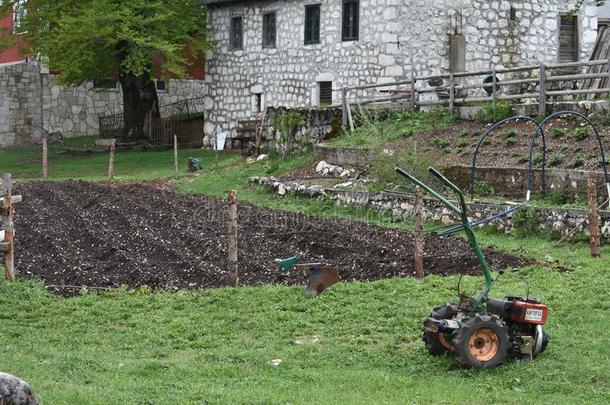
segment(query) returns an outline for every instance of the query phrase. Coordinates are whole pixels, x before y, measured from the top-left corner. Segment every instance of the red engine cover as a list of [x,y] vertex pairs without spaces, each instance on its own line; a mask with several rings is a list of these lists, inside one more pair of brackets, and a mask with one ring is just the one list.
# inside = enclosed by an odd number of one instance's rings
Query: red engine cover
[[527,302],[523,300],[513,300],[513,306],[511,310],[510,319],[515,322],[538,325],[545,325],[548,315],[548,307],[544,304],[541,303]]

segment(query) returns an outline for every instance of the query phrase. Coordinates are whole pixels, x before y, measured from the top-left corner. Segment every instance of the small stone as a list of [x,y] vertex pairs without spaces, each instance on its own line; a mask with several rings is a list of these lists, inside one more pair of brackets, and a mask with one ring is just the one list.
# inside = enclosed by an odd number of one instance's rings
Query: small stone
[[258,161],[263,161],[267,159],[268,159],[268,155],[266,154],[262,154],[260,155],[255,159]]
[[282,360],[280,359],[272,359],[270,362],[272,366],[279,366],[281,364]]
[[281,182],[278,186],[278,194],[282,196],[284,196],[287,192],[286,186],[282,183]]

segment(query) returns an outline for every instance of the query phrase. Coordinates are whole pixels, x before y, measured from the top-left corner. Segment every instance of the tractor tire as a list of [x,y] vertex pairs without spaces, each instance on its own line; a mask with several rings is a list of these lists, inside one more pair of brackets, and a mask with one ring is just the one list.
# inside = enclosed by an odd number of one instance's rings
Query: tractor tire
[[476,314],[474,317],[466,318],[462,321],[460,329],[455,332],[453,340],[453,344],[456,361],[465,367],[486,368],[493,368],[505,362],[508,356],[509,337],[507,326],[493,316]]
[[546,331],[544,330],[542,326],[537,326],[536,331],[535,340],[536,342],[533,355],[533,358],[545,351],[550,339],[550,337]]
[[[424,330],[422,338],[429,353],[434,356],[439,356],[451,350],[451,345],[446,341],[441,333],[436,333],[428,332]],[[448,304],[436,307],[435,307],[431,313],[430,318],[441,320],[442,319],[450,319],[457,315],[457,306]],[[424,329],[427,325],[427,319],[424,322]]]

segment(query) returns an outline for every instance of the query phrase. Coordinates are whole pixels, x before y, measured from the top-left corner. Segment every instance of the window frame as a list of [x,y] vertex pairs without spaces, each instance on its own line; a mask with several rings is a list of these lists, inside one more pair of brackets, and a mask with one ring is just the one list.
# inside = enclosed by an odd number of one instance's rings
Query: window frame
[[[341,37],[343,42],[354,41],[359,41],[360,9],[360,0],[342,0],[342,20]],[[353,15],[354,19],[353,24],[350,28],[351,28],[353,32],[347,32],[348,28],[346,10],[346,5],[353,4],[355,7],[355,11]]]
[[[320,43],[321,19],[321,4],[311,4],[305,5],[304,26],[304,45],[316,44]],[[308,31],[311,33],[314,30],[308,30],[308,12],[311,10],[317,10],[317,34],[315,39],[313,38],[308,39]]]
[[[244,25],[243,16],[239,15],[231,16],[230,22],[229,37],[229,50],[243,50],[244,46],[243,23]],[[234,22],[239,20],[239,44],[236,44],[237,40],[236,38],[236,34],[234,26]]]
[[[270,12],[263,13],[262,28],[262,48],[277,48],[277,14],[274,10]],[[272,44],[266,43],[266,40],[270,38],[268,30],[269,26],[269,22],[267,20],[268,16],[273,16],[273,40]]]

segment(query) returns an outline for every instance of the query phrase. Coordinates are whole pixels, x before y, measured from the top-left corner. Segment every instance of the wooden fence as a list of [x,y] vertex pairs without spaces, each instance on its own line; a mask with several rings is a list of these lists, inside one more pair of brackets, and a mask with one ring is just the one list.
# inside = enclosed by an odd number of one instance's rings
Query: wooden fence
[[[384,102],[400,101],[410,103],[414,110],[420,106],[447,106],[448,110],[453,113],[457,105],[491,102],[495,110],[495,103],[500,100],[520,100],[535,99],[538,105],[538,116],[546,116],[546,104],[549,99],[555,97],[596,95],[610,92],[610,59],[583,62],[576,62],[552,64],[545,64],[496,69],[422,76],[413,76],[407,80],[390,83],[376,84],[348,87],[342,88],[342,108],[348,113],[343,115],[343,127],[349,124],[350,104],[368,104]],[[372,97],[364,97],[358,94],[372,90],[379,91]],[[570,82],[573,88],[564,90],[559,84]],[[427,98],[421,96],[430,93],[437,95]],[[508,78],[502,81],[497,75],[504,75]],[[486,94],[470,94],[477,90]],[[580,81],[584,82],[580,85],[576,83]]]
[[2,222],[1,228],[3,236],[0,240],[0,251],[3,255],[4,260],[3,263],[5,270],[5,278],[10,281],[14,281],[14,236],[13,217],[14,215],[13,204],[21,202],[22,197],[18,195],[12,195],[12,178],[10,174],[2,174],[2,182],[0,186],[0,215]]
[[[148,141],[154,145],[172,146],[174,134],[178,137],[178,141],[181,147],[198,147],[203,144],[204,128],[204,105],[203,98],[193,98],[165,105],[159,107],[159,117],[150,115],[147,120]],[[114,139],[126,141],[123,137],[124,129],[124,114],[99,115],[99,137],[105,139]]]

